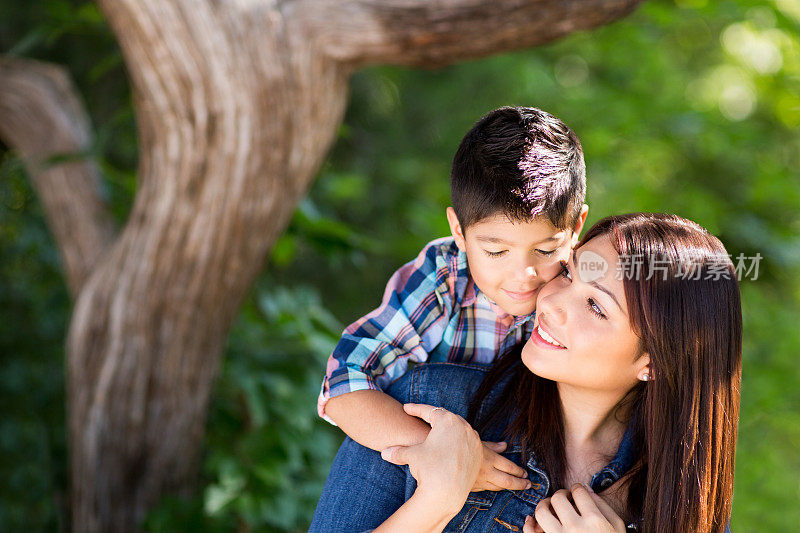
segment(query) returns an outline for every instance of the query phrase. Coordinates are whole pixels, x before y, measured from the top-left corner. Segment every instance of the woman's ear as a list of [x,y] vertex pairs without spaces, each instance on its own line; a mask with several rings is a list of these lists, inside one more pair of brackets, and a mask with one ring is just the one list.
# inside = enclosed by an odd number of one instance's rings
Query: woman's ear
[[650,357],[648,353],[643,353],[641,357],[636,361],[638,369],[637,374],[637,379],[644,382],[652,380],[653,376],[651,367],[650,362]]
[[465,251],[466,249],[466,244],[464,234],[453,207],[448,207],[446,212],[449,225],[456,244],[460,250]]

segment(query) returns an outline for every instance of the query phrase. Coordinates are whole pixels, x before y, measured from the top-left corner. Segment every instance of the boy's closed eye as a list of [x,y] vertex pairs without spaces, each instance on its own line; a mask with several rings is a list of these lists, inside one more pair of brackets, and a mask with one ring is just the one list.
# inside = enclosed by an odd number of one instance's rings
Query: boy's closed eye
[[[507,250],[493,251],[487,250],[483,251],[490,257],[500,257],[506,254]],[[557,249],[553,250],[549,250],[535,249],[536,253],[544,257],[548,257],[555,253]]]

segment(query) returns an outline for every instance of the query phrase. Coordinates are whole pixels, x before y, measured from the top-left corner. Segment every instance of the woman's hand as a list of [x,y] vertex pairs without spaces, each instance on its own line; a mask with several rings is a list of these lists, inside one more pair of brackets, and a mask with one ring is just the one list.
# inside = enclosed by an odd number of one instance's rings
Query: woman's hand
[[471,489],[471,492],[487,490],[495,491],[504,490],[524,490],[530,488],[531,484],[527,479],[527,471],[499,454],[506,449],[507,444],[503,442],[491,442],[483,441],[483,460],[475,483]]
[[461,417],[444,409],[422,404],[404,404],[405,413],[421,418],[431,425],[431,430],[424,442],[411,446],[398,446],[387,448],[381,452],[383,459],[395,464],[402,465],[407,464],[418,485],[415,495],[422,494],[431,504],[455,513],[460,510],[476,480],[482,464],[484,453],[484,447],[476,431]]
[[523,527],[523,533],[624,533],[626,529],[624,522],[604,500],[585,485],[581,484],[574,484],[569,491],[563,489],[556,492],[552,497],[542,500],[538,505],[535,512],[535,518],[527,517]]

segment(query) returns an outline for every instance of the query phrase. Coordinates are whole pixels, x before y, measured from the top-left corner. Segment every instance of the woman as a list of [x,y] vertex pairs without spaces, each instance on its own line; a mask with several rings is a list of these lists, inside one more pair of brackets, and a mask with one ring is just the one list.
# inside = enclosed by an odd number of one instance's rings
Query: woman
[[[588,231],[560,275],[540,290],[534,334],[522,348],[503,355],[490,370],[445,364],[421,365],[394,384],[390,392],[407,405],[406,411],[424,419],[433,426],[425,443],[384,451],[383,457],[347,439],[337,456],[311,526],[312,531],[478,531],[624,531],[626,526],[648,532],[723,532],[730,519],[739,395],[741,351],[741,306],[734,268],[722,244],[699,225],[674,215],[636,214],[605,218]],[[525,468],[532,486],[527,490],[469,493],[481,464],[481,440],[510,442],[505,456]]]

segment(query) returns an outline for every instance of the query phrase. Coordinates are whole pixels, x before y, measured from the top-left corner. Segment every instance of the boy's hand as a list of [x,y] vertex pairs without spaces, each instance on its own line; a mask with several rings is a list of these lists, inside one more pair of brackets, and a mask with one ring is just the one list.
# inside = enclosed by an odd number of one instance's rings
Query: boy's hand
[[470,491],[474,492],[488,490],[494,491],[505,490],[524,490],[530,488],[531,484],[527,477],[526,471],[500,454],[508,445],[504,442],[492,442],[482,441],[483,447],[483,458],[480,470],[474,485]]

